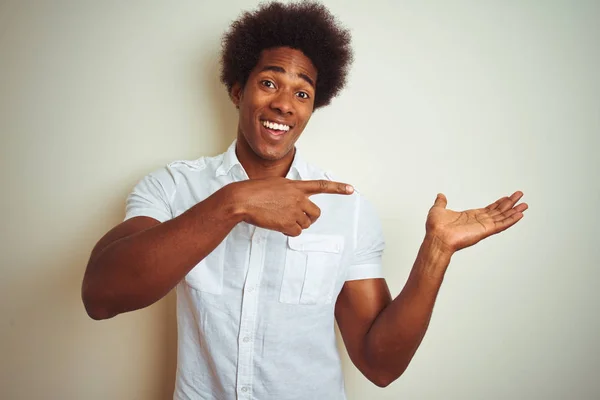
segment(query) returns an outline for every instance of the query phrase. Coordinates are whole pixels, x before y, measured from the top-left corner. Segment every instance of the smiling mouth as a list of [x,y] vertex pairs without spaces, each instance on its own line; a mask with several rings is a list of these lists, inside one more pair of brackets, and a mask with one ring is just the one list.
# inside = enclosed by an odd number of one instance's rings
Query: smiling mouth
[[266,130],[273,135],[278,136],[280,136],[290,131],[292,128],[290,125],[282,124],[267,120],[261,120],[261,123]]

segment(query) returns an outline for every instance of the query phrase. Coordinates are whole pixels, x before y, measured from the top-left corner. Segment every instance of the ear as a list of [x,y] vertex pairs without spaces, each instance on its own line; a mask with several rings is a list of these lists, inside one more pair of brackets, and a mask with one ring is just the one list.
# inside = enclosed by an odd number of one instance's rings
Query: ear
[[231,99],[235,106],[239,109],[239,105],[241,101],[243,94],[243,90],[242,86],[238,83],[236,82],[232,87],[229,94]]

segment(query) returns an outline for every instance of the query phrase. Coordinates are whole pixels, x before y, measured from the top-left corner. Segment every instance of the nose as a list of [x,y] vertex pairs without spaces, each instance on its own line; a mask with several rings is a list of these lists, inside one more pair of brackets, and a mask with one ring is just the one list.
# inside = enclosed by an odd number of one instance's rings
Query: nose
[[272,100],[270,105],[271,109],[272,109],[283,115],[293,115],[294,111],[293,106],[291,95],[286,91],[280,91]]

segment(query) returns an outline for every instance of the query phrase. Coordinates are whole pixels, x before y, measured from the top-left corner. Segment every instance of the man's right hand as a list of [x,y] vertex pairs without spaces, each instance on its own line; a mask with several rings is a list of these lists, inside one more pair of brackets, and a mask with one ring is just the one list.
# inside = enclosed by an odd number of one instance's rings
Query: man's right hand
[[290,236],[298,236],[319,218],[321,211],[309,198],[309,196],[322,193],[348,195],[353,193],[353,188],[347,184],[325,180],[291,180],[284,178],[277,177],[264,179],[248,180],[228,185],[232,199],[239,208],[245,222],[263,228],[278,231]]

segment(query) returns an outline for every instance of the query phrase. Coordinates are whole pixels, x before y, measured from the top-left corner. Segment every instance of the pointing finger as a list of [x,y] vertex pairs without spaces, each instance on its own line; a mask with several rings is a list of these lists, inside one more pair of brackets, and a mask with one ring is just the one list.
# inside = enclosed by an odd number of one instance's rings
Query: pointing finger
[[336,194],[341,194],[345,195],[352,194],[354,190],[352,186],[342,183],[325,180],[310,180],[306,181],[297,181],[297,186],[307,194],[311,195],[323,193]]

